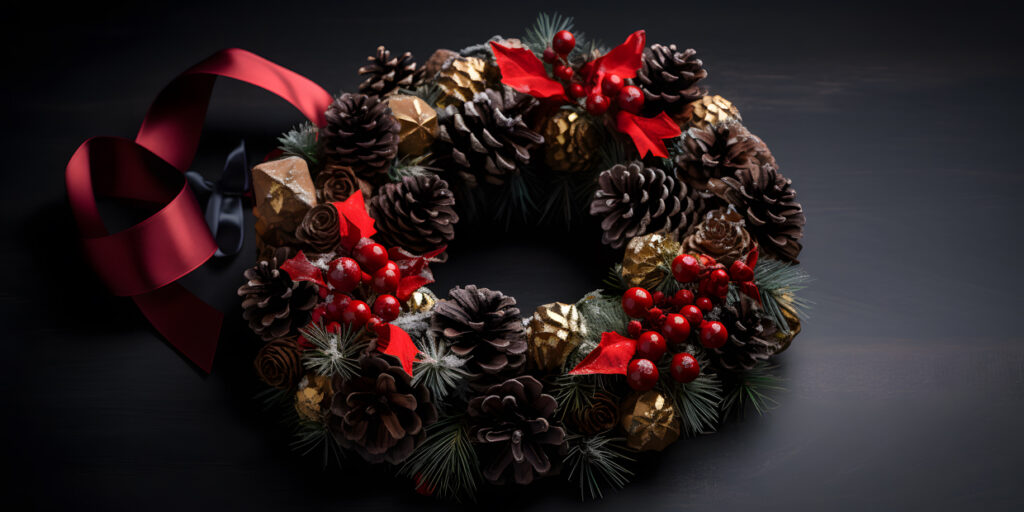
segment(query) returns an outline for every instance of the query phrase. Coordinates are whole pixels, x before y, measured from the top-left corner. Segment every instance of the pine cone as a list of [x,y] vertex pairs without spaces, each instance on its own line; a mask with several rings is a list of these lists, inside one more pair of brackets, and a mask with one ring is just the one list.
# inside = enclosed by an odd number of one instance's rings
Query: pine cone
[[710,125],[703,128],[691,127],[682,136],[683,150],[676,158],[677,178],[685,181],[693,188],[704,190],[709,179],[732,175],[737,169],[749,167],[758,167],[766,162],[774,165],[775,160],[764,143],[739,123],[730,123],[722,125]]
[[333,382],[335,393],[331,403],[329,425],[337,441],[344,447],[353,449],[367,461],[373,463],[385,462],[397,464],[405,460],[425,437],[425,427],[437,421],[437,413],[428,389],[422,384],[413,387],[411,377],[398,365],[393,364],[391,357],[370,354],[361,361],[360,373],[347,381],[336,375]]
[[720,366],[729,370],[751,370],[758,362],[766,360],[779,350],[781,343],[774,335],[777,329],[771,319],[764,315],[753,299],[743,296],[738,303],[732,303],[721,306],[708,315],[722,323],[730,334],[726,344],[719,348],[713,349],[714,356]]
[[677,116],[685,111],[689,103],[702,97],[703,91],[696,85],[698,81],[707,77],[707,72],[703,67],[702,61],[695,57],[697,51],[690,49],[680,52],[674,43],[668,46],[655,44],[644,50],[641,67],[637,72],[637,83],[645,95],[644,107],[651,115],[663,111],[672,116]]
[[514,298],[486,288],[470,285],[453,288],[449,293],[449,298],[435,305],[431,328],[436,335],[450,343],[454,355],[470,358],[464,368],[477,378],[513,374],[523,367],[526,360],[527,345],[524,327]]
[[360,177],[369,180],[387,172],[396,155],[399,141],[399,124],[392,116],[386,103],[377,97],[360,94],[346,93],[335,99],[326,112],[327,125],[324,129],[325,151],[331,163],[352,168]]
[[633,237],[660,231],[669,232],[676,229],[685,229],[696,206],[685,184],[676,180],[660,169],[651,167],[644,168],[641,162],[633,162],[627,165],[618,164],[600,174],[598,178],[598,189],[590,206],[590,214],[601,217],[601,226],[603,230],[602,241],[614,248],[620,248]]
[[551,472],[553,466],[551,458],[557,455],[564,443],[565,433],[561,427],[552,425],[557,404],[553,397],[543,393],[542,383],[530,376],[521,376],[490,387],[484,394],[471,399],[468,405],[471,439],[482,446],[480,452],[483,477],[493,483],[500,483],[512,477],[517,484],[525,485],[531,483],[536,476],[543,476]]
[[682,241],[682,252],[704,254],[710,256],[727,268],[736,260],[741,260],[753,249],[754,245],[750,235],[744,227],[743,215],[742,217],[731,204],[727,207],[721,208],[707,213],[703,221],[691,228],[690,232]]
[[759,246],[765,253],[787,261],[796,262],[802,247],[800,241],[805,223],[805,217],[801,205],[796,200],[796,192],[792,187],[792,181],[784,176],[772,165],[767,164],[757,167],[737,169],[734,175],[715,180],[709,185],[711,192],[723,200],[734,205],[745,218],[747,230],[756,238]]
[[336,165],[328,165],[318,174],[316,180],[317,198],[320,203],[326,203],[343,201],[357,191],[362,191],[365,197],[370,197],[373,188],[365,181],[357,177],[354,171],[347,167]]
[[327,253],[334,252],[341,242],[340,227],[340,218],[336,208],[329,204],[320,204],[308,210],[296,232],[296,236],[304,245],[307,251],[315,253]]
[[619,423],[619,400],[613,395],[603,392],[598,392],[594,394],[591,406],[583,408],[577,413],[573,419],[579,432],[589,435],[595,435],[613,428]]
[[294,339],[284,338],[272,340],[261,348],[254,362],[254,366],[260,380],[272,387],[285,390],[294,388],[302,376],[303,369],[301,361],[301,350]]
[[498,72],[495,67],[486,60],[482,58],[471,56],[460,56],[456,54],[445,61],[440,69],[436,74],[436,83],[442,92],[436,103],[441,107],[454,106],[459,106],[466,102],[471,101],[476,94],[484,91],[498,82]]
[[289,333],[293,324],[300,324],[305,320],[305,313],[313,308],[318,298],[316,285],[305,281],[293,282],[289,276],[278,268],[280,260],[275,257],[268,260],[262,260],[255,266],[246,270],[243,274],[248,281],[238,289],[237,294],[242,297],[243,318],[249,322],[249,327],[264,340],[270,340],[282,337]]
[[377,48],[375,55],[367,58],[369,63],[359,68],[358,73],[367,77],[359,87],[359,92],[368,95],[382,97],[400,88],[411,89],[420,81],[424,71],[418,67],[411,53],[407,51],[400,56],[393,57],[383,44]]
[[474,186],[481,180],[496,185],[502,185],[508,175],[517,174],[530,160],[529,150],[545,141],[543,136],[529,128],[522,118],[538,103],[531,97],[520,94],[506,88],[500,92],[490,89],[478,94],[460,106],[450,105],[443,110],[439,119],[440,126],[437,141],[442,150],[450,153],[453,165],[468,185]]
[[406,176],[401,182],[384,185],[369,201],[368,208],[370,215],[376,220],[379,231],[377,236],[383,241],[406,249],[411,252],[421,254],[445,244],[454,238],[454,227],[459,218],[453,208],[455,201],[446,181],[433,173],[415,176]]

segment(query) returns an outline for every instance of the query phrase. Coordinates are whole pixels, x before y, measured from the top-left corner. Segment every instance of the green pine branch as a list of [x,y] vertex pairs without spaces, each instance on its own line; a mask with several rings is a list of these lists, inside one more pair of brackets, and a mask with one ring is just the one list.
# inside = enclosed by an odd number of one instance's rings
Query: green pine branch
[[359,366],[358,360],[362,352],[366,349],[368,342],[359,336],[360,331],[353,329],[349,326],[343,327],[340,332],[328,332],[321,322],[299,330],[303,335],[314,347],[303,352],[303,363],[306,368],[322,376],[332,376],[337,375],[344,379],[350,378],[358,372]]
[[812,306],[811,302],[798,296],[798,292],[804,289],[810,281],[811,277],[797,265],[770,258],[761,258],[754,269],[754,280],[760,292],[763,308],[783,333],[788,334],[791,330],[783,314],[783,309],[787,309],[801,318],[806,318],[806,311]]
[[782,384],[783,379],[774,373],[778,366],[762,361],[749,371],[723,374],[725,391],[721,406],[723,418],[729,417],[742,418],[749,407],[762,416],[778,404],[774,397],[778,393],[785,390]]
[[557,14],[540,13],[533,25],[526,29],[525,34],[520,40],[539,57],[542,57],[543,51],[550,46],[555,34],[563,29],[572,32],[577,44],[568,57],[571,62],[576,62],[583,58],[585,49],[589,49],[585,35],[581,32],[574,31],[574,18]]
[[291,448],[301,455],[306,456],[319,452],[322,464],[324,468],[333,462],[336,466],[340,466],[345,454],[325,423],[306,421],[299,421],[293,439],[290,444]]
[[429,390],[436,403],[440,403],[466,379],[467,373],[463,367],[467,361],[452,353],[448,344],[437,340],[428,332],[427,337],[420,345],[421,354],[419,359],[414,363],[413,380],[413,386],[424,384]]
[[[688,352],[696,357],[702,370],[699,376],[694,380],[688,383],[679,383],[671,379],[661,379],[658,384],[658,389],[672,400],[674,406],[679,415],[684,433],[688,436],[711,433],[716,431],[719,418],[719,407],[723,400],[723,389],[722,382],[716,374],[710,371],[710,364],[702,349],[692,345],[687,347]],[[669,375],[669,369],[667,363],[663,368],[659,368],[663,375]]]
[[307,121],[282,134],[277,140],[279,144],[279,149],[287,156],[297,156],[306,160],[312,174],[316,174],[319,170],[322,162],[323,149],[319,136],[319,129],[314,125]]
[[440,497],[459,501],[474,498],[480,477],[479,462],[464,421],[464,415],[444,416],[437,422],[427,427],[425,439],[399,469],[399,474],[416,479]]
[[602,434],[591,436],[572,435],[567,437],[568,450],[564,460],[565,466],[569,468],[568,480],[578,482],[581,500],[595,500],[603,497],[603,487],[609,487],[620,489],[625,486],[634,474],[626,465],[635,461],[628,454],[628,449],[621,438],[615,438]]

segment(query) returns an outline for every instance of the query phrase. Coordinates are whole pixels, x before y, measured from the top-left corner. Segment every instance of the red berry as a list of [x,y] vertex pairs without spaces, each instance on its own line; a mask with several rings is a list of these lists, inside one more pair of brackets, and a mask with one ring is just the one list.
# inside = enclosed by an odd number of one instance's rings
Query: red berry
[[564,65],[557,65],[554,69],[555,76],[561,80],[566,81],[571,81],[574,72],[572,68],[568,66]]
[[688,321],[691,326],[699,326],[703,320],[703,313],[701,309],[694,305],[688,305],[681,308],[680,313]]
[[373,330],[380,324],[384,322],[379,316],[372,316],[367,322],[365,327],[369,330]]
[[729,282],[729,274],[723,269],[719,268],[710,273],[709,279],[711,283],[717,286]]
[[326,328],[325,328],[327,332],[336,334],[341,332],[341,325],[337,322],[331,322],[327,324]]
[[570,95],[574,98],[578,98],[582,97],[586,95],[586,89],[582,84],[578,83],[571,84],[569,89]]
[[659,318],[663,315],[663,311],[657,307],[652,307],[647,313],[647,319],[653,321],[657,320]]
[[701,270],[700,262],[693,256],[689,254],[682,254],[675,257],[672,263],[672,269],[673,275],[678,282],[683,283],[689,283],[695,281],[699,275]]
[[664,323],[661,327],[661,331],[670,343],[675,344],[679,344],[684,342],[688,339],[691,330],[690,323],[683,315],[677,314],[670,314],[666,316]]
[[400,279],[400,274],[397,270],[385,266],[374,273],[372,279],[372,286],[374,290],[379,293],[393,293],[397,291]]
[[342,313],[341,321],[357,329],[363,327],[371,317],[371,312],[370,308],[365,302],[358,300],[351,300]]
[[395,296],[387,294],[377,296],[373,305],[373,313],[381,318],[384,322],[389,322],[395,319],[399,316],[401,309],[401,304]]
[[622,88],[618,95],[618,104],[621,109],[635,114],[639,112],[644,103],[644,94],[637,86],[631,85],[627,85]]
[[701,311],[705,313],[709,312],[714,308],[713,303],[710,298],[706,297],[700,297],[696,299],[695,304]]
[[655,304],[658,305],[662,304],[664,299],[664,293],[660,291],[656,291],[652,293],[652,297]]
[[642,325],[640,321],[634,320],[630,320],[627,325],[627,333],[630,338],[636,339],[640,334],[642,330]]
[[720,348],[725,344],[728,338],[728,331],[722,323],[715,321],[704,321],[700,326],[700,341],[703,346],[707,348]]
[[647,359],[633,359],[629,364],[627,370],[627,382],[631,388],[637,391],[646,391],[652,389],[657,382],[659,376],[657,368],[653,362]]
[[331,301],[326,303],[324,307],[323,316],[332,321],[338,321],[342,319],[342,314],[352,299],[350,296],[339,293],[335,293]]
[[320,323],[322,319],[326,318],[326,304],[321,303],[314,308],[311,315],[311,319],[312,323]]
[[653,305],[653,298],[648,290],[638,287],[634,287],[626,291],[622,298],[622,306],[625,313],[632,318],[644,318]]
[[753,270],[745,263],[739,260],[735,260],[731,265],[728,273],[732,280],[743,282],[752,280],[754,276]]
[[380,322],[373,327],[372,330],[377,337],[377,349],[382,351],[387,349],[390,339],[390,325],[384,322]]
[[694,303],[694,295],[692,291],[685,289],[683,289],[676,292],[673,297],[671,302],[674,306],[679,307],[692,304]]
[[543,55],[542,57],[544,61],[549,64],[555,64],[558,60],[558,56],[556,52],[550,46],[543,51]]
[[355,250],[355,258],[366,272],[372,273],[383,266],[388,260],[388,253],[386,249],[383,245],[376,243],[371,243],[362,246]]
[[592,92],[587,96],[586,105],[587,112],[593,115],[600,115],[605,113],[609,107],[609,101],[607,97],[603,95]]
[[616,97],[623,87],[625,82],[623,80],[620,76],[613,74],[604,77],[601,85],[603,94],[610,97]]
[[657,361],[667,352],[667,344],[665,338],[660,333],[653,331],[648,331],[641,334],[637,340],[636,351],[636,356],[641,358],[648,359],[652,361]]
[[698,362],[694,356],[688,353],[677,353],[672,358],[670,365],[670,373],[673,379],[681,383],[689,383],[696,379],[699,375],[700,371],[700,367]]
[[359,265],[356,260],[346,257],[341,257],[330,262],[326,277],[328,282],[335,292],[348,293],[355,289],[360,284],[362,272]]
[[573,49],[576,43],[575,38],[572,33],[566,30],[559,30],[554,36],[552,42],[552,47],[559,55],[568,55]]

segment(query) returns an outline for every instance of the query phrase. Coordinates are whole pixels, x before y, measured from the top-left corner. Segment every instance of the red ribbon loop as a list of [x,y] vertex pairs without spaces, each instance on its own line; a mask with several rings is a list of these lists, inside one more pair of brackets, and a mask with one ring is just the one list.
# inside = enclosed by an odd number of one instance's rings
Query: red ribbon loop
[[[328,93],[309,79],[242,49],[221,50],[177,77],[154,100],[134,142],[123,138],[99,137],[86,141],[75,151],[66,168],[66,182],[72,211],[81,232],[84,254],[113,293],[132,297],[144,315],[167,340],[203,370],[210,371],[223,318],[222,314],[174,282],[209,260],[217,248],[197,202],[181,173],[186,172],[194,157],[215,80],[220,75],[258,86],[288,101],[318,126],[324,126],[324,112],[332,100]],[[141,201],[158,207],[156,213],[137,224],[114,234],[108,234],[96,205],[97,196]]]

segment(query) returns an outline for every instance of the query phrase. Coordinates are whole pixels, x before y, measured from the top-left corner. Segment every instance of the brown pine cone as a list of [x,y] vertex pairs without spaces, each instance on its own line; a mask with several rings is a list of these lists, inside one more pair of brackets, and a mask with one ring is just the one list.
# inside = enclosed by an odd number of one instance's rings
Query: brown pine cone
[[501,483],[511,478],[518,484],[525,485],[530,483],[537,477],[549,474],[553,467],[552,459],[557,457],[565,442],[565,432],[561,427],[552,425],[557,404],[553,397],[543,393],[543,385],[532,376],[521,376],[489,387],[483,394],[470,400],[468,406],[471,439],[480,446],[481,467],[484,478],[493,483]]
[[302,376],[303,370],[301,359],[301,351],[294,339],[288,338],[279,338],[270,341],[263,346],[258,353],[254,363],[257,374],[261,381],[272,387],[285,390],[294,388]]
[[362,360],[359,375],[347,380],[335,375],[333,383],[335,393],[331,404],[329,424],[335,439],[344,447],[353,449],[367,461],[373,463],[385,462],[396,464],[403,462],[425,438],[425,427],[437,421],[437,413],[428,389],[422,384],[414,386],[411,378],[391,356],[369,354]]
[[309,209],[296,232],[296,236],[309,252],[316,253],[327,253],[334,252],[338,247],[341,241],[340,228],[340,218],[335,207],[328,204],[321,204]]
[[696,83],[708,76],[707,72],[703,67],[702,61],[695,57],[696,51],[690,48],[679,52],[675,44],[667,45],[655,44],[644,50],[641,67],[637,72],[637,84],[645,94],[644,109],[653,115],[663,111],[674,117],[679,116],[687,107],[689,103],[702,97],[703,92]]
[[764,163],[774,164],[775,160],[764,143],[739,123],[728,123],[716,126],[710,125],[703,128],[691,127],[685,131],[682,138],[683,150],[675,159],[677,170],[677,179],[683,180],[693,188],[701,191],[706,190],[709,179],[732,175],[738,168],[757,167]]
[[744,227],[743,216],[738,213],[733,206],[730,205],[707,213],[703,221],[691,228],[689,234],[683,239],[681,251],[685,253],[698,253],[710,256],[728,268],[735,260],[742,260],[753,249],[754,245],[750,235]]
[[391,52],[382,45],[376,49],[376,54],[367,58],[369,63],[359,68],[359,74],[367,77],[359,87],[359,93],[382,97],[401,88],[410,89],[416,86],[423,74],[423,69],[417,69],[417,65],[410,52],[406,52],[399,56],[392,56]]
[[318,175],[316,180],[317,198],[320,203],[324,203],[344,201],[357,191],[362,191],[365,198],[371,196],[372,188],[367,182],[359,178],[351,168],[337,165],[327,165]]
[[434,174],[403,177],[402,182],[385,184],[370,200],[368,206],[369,213],[377,222],[378,238],[389,244],[401,247],[413,253],[422,254],[450,242],[454,237],[454,228],[459,219],[453,208],[455,201],[446,181]]
[[524,327],[514,298],[486,288],[470,285],[451,289],[448,299],[439,301],[434,308],[430,327],[439,339],[446,340],[455,355],[469,359],[464,368],[476,378],[499,376],[515,374],[522,368],[526,360],[527,345]]
[[325,153],[331,163],[349,167],[360,177],[371,181],[387,173],[396,155],[399,141],[399,124],[392,116],[387,104],[377,97],[360,94],[345,93],[334,100],[326,112],[327,125],[324,129]]
[[739,302],[718,307],[708,315],[725,325],[729,335],[727,342],[722,346],[711,351],[718,364],[725,369],[742,371],[752,369],[758,362],[766,360],[778,351],[781,345],[780,340],[774,336],[776,328],[773,322],[761,310],[754,299],[743,295]]
[[695,205],[686,185],[669,176],[661,169],[643,166],[642,162],[633,162],[627,165],[618,164],[600,174],[598,178],[598,188],[590,205],[590,213],[601,218],[602,242],[618,249],[626,244],[631,238],[655,232],[670,232],[677,229],[685,229],[691,218]]
[[530,150],[545,141],[543,136],[531,129],[524,120],[524,116],[538,103],[533,98],[504,87],[500,92],[489,88],[459,106],[450,105],[439,113],[439,131],[436,141],[441,155],[450,156],[452,168],[472,187],[482,181],[495,185],[503,185],[509,175],[517,174],[530,160]]
[[248,321],[250,328],[265,341],[286,336],[294,325],[301,325],[315,305],[318,298],[316,285],[305,281],[294,282],[287,274],[278,268],[279,262],[284,263],[276,257],[269,260],[263,260],[244,272],[247,282],[238,289],[237,294],[242,297],[243,318]]
[[613,395],[602,392],[598,392],[593,395],[592,405],[581,410],[574,418],[574,422],[579,432],[588,435],[595,435],[613,428],[619,423],[619,400]]
[[719,180],[712,180],[709,186],[712,193],[729,204],[733,204],[746,220],[746,228],[756,239],[761,250],[766,254],[774,256],[783,260],[796,262],[802,247],[800,241],[805,223],[805,217],[801,205],[796,200],[796,192],[792,187],[792,181],[784,176],[772,165],[766,164],[759,167],[737,169],[734,175],[723,177]]
[[436,50],[425,63],[423,67],[424,71],[424,79],[428,81],[434,80],[439,71],[451,60],[459,56],[459,53],[454,51],[442,48]]

